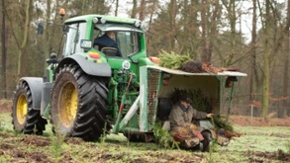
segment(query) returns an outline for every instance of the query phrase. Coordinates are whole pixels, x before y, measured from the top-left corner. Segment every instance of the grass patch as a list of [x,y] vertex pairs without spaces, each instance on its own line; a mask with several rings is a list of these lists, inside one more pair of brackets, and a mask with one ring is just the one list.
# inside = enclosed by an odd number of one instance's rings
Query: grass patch
[[11,112],[4,111],[0,111],[0,131],[10,132],[13,131],[13,127],[12,122]]
[[[51,132],[51,125],[47,126],[43,136],[30,135],[30,136],[21,134],[15,135],[13,133],[13,127],[11,123],[11,119],[10,112],[0,112],[1,123],[0,142],[0,162],[84,162],[88,163],[101,162],[133,162],[148,162],[152,163],[159,162],[163,163],[174,162],[199,162],[203,163],[212,162],[222,163],[243,162],[255,162],[250,160],[250,157],[260,152],[266,152],[277,153],[278,148],[289,153],[290,147],[290,141],[288,140],[290,136],[290,127],[262,127],[240,126],[234,126],[235,131],[244,133],[241,137],[232,139],[228,146],[218,146],[218,150],[213,150],[207,153],[203,153],[199,151],[192,151],[172,149],[170,148],[166,149],[157,144],[151,143],[140,143],[130,142],[130,146],[127,145],[128,142],[126,137],[121,134],[113,134],[107,135],[103,141],[95,142],[71,141],[73,142],[62,141],[63,136],[60,139]],[[283,162],[276,157],[267,162]],[[50,144],[45,144],[46,140],[50,142]],[[32,141],[27,141],[29,137]]]
[[289,155],[290,153],[290,140],[288,140],[285,145],[286,147],[286,151]]

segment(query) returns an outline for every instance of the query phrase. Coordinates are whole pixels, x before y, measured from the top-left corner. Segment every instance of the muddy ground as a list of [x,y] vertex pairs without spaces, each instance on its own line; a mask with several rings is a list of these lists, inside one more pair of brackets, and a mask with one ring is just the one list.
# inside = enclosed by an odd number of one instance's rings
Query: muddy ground
[[[202,153],[197,152],[193,152],[190,154],[182,151],[170,152],[172,151],[164,152],[159,152],[158,148],[147,147],[147,149],[140,148],[139,150],[145,150],[139,154],[135,154],[129,151],[125,151],[120,145],[112,143],[106,143],[105,147],[95,143],[90,143],[84,142],[80,139],[76,138],[69,138],[64,140],[63,145],[72,147],[69,149],[63,147],[59,154],[52,152],[52,139],[33,135],[26,135],[20,138],[19,138],[7,133],[1,133],[0,136],[2,140],[0,142],[1,146],[0,151],[0,157],[5,158],[6,162],[44,162],[48,163],[63,162],[118,162],[116,161],[125,162],[139,163],[148,162],[210,162],[208,156]],[[281,150],[276,151],[278,152],[259,152],[247,151],[243,152],[244,157],[248,157],[248,162],[271,162],[275,160],[275,162],[289,162],[290,156]],[[79,153],[78,149],[83,150],[87,150],[89,151]],[[214,162],[224,162],[221,160],[214,160]]]
[[[236,162],[238,161],[233,159],[223,160],[215,160],[209,153],[205,153],[180,150],[164,150],[161,146],[142,143],[133,143],[129,144],[129,142],[109,141],[98,143],[85,142],[78,138],[61,138],[32,135],[18,135],[13,132],[12,129],[2,129],[0,132],[0,162],[44,162],[48,163],[63,162],[126,162],[138,163],[149,162],[220,162]],[[237,162],[290,162],[290,153],[286,153],[285,151],[279,149],[273,152],[260,152],[249,150],[248,149],[237,155],[241,155],[245,158]],[[246,126],[250,125],[255,126],[290,126],[290,118],[279,119],[273,118],[269,118],[265,119],[256,117],[252,119],[250,117],[240,116],[230,116],[229,122],[235,125]],[[10,112],[11,102],[4,101],[0,100],[0,114]],[[222,153],[235,153],[235,151],[229,151],[226,149],[218,151]],[[282,138],[288,137],[290,136],[281,134],[273,135]]]

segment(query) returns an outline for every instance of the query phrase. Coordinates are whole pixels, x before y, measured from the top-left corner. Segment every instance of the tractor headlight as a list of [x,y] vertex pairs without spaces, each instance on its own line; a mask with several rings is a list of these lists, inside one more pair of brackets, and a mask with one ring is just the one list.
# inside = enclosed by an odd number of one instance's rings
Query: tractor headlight
[[106,19],[102,18],[101,19],[101,23],[104,24],[106,23]]
[[135,24],[135,27],[139,28],[141,25],[142,24],[141,21],[135,21],[134,26]]
[[94,18],[93,19],[93,23],[96,24],[98,23],[98,18],[96,17]]

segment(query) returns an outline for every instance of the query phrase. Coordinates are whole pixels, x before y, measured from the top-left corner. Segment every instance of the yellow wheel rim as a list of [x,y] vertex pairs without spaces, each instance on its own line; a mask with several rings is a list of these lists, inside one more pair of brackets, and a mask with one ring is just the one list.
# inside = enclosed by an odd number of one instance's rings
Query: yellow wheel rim
[[26,120],[27,110],[28,110],[27,105],[27,100],[25,96],[26,95],[20,95],[20,97],[18,99],[16,109],[16,115],[18,122],[22,125],[24,124]]
[[77,113],[78,102],[78,98],[77,91],[75,87],[72,83],[66,83],[60,92],[59,96],[60,98],[58,105],[58,107],[59,117],[62,124],[63,125],[68,128],[72,126],[73,123]]

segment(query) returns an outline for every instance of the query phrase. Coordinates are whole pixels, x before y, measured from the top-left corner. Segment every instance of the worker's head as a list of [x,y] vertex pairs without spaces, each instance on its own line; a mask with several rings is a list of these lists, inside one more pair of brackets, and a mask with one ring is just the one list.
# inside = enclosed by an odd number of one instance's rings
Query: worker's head
[[115,40],[115,33],[112,31],[107,31],[106,34],[107,35],[112,39]]
[[187,108],[190,104],[191,102],[192,104],[192,101],[189,97],[188,95],[184,94],[182,94],[179,98],[179,99],[181,103],[182,104]]

